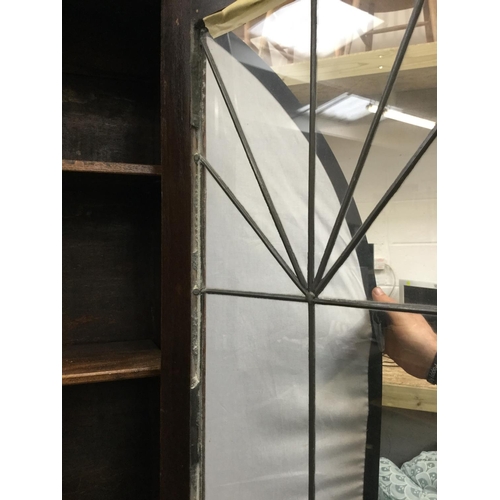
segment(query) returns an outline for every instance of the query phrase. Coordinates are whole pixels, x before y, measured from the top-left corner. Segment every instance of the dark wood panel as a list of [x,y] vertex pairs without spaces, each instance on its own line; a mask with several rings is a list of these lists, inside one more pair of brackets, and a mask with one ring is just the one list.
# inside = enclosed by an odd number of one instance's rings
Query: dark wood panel
[[159,378],[144,379],[70,386],[63,387],[62,438],[62,496],[64,500],[154,500],[159,498]]
[[149,377],[160,375],[161,359],[161,351],[152,341],[145,341],[113,342],[112,343],[75,345],[63,346],[62,357],[62,384],[67,385]]
[[63,344],[79,344],[147,339],[154,340],[159,346],[160,314],[160,179],[152,176],[118,176],[110,174],[94,174],[74,172],[63,172],[62,274]]
[[148,164],[160,164],[160,139],[159,82],[127,81],[83,76],[63,75],[62,83],[63,89],[62,116],[62,158],[70,160],[78,160]]
[[191,173],[194,165],[191,150],[191,21],[191,1],[176,2],[169,0],[162,0],[162,47],[161,130],[162,192],[163,196],[162,213],[162,331],[161,416],[161,493],[163,499],[186,500],[190,499],[190,383],[191,337]]
[[65,0],[62,4],[62,68],[64,73],[83,74],[127,78],[158,80],[160,63],[160,0]]
[[123,163],[103,162],[84,161],[66,160],[62,160],[62,171],[73,171],[95,173],[135,174],[146,175],[161,175],[161,165],[147,165]]

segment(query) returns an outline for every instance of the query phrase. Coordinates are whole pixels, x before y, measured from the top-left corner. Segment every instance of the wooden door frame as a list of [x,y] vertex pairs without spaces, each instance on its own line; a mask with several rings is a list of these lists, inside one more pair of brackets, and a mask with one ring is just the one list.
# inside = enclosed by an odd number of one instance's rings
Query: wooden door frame
[[192,254],[193,201],[196,165],[193,159],[194,136],[192,121],[193,50],[195,27],[202,18],[227,6],[232,0],[161,0],[161,122],[162,210],[162,242],[161,347],[162,355],[160,409],[160,499],[187,500],[191,494],[190,464],[192,452],[196,455],[196,450],[191,450],[191,343],[193,283]]

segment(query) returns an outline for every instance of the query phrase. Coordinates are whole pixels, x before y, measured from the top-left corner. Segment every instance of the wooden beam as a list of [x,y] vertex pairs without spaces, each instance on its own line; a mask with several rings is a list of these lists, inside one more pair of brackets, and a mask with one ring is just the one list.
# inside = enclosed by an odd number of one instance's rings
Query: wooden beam
[[[382,92],[393,64],[398,47],[357,53],[336,57],[323,58],[318,61],[318,102],[324,102],[344,92],[357,93],[363,95],[374,95]],[[426,88],[437,88],[437,42],[409,46],[398,75],[394,89],[395,91],[414,90],[420,90]],[[297,97],[302,104],[307,103],[309,91],[309,63],[305,61],[298,63],[273,67],[273,69],[282,79]]]
[[437,413],[436,391],[431,389],[415,387],[408,387],[389,384],[383,384],[382,406],[414,410],[432,412]]
[[[356,53],[337,57],[318,59],[318,83],[353,77],[360,77],[372,74],[389,74],[398,50],[398,47]],[[437,66],[437,42],[428,43],[409,46],[405,57],[399,71],[403,71],[433,67]],[[288,86],[292,86],[304,83],[309,83],[309,61],[274,67],[272,68],[283,80]]]
[[401,368],[394,364],[387,364],[384,360],[383,373],[383,379],[382,402],[383,406],[431,412],[437,412],[437,387],[424,380],[415,378],[408,374]]

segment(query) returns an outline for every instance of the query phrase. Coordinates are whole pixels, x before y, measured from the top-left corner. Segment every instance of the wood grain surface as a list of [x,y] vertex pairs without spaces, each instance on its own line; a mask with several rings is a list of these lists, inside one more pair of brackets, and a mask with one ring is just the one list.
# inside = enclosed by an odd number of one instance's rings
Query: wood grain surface
[[70,171],[96,173],[132,174],[143,175],[161,175],[161,165],[148,165],[124,163],[105,162],[85,161],[62,160],[62,171]]
[[160,139],[159,84],[157,80],[152,81],[112,79],[83,75],[63,74],[62,83],[63,91],[62,114],[62,158],[70,160],[95,161],[125,163],[160,164]]
[[144,341],[116,342],[101,344],[89,344],[64,346],[62,353],[62,384],[64,385],[110,381],[123,379],[142,378],[160,375],[161,357],[161,351],[152,341],[146,340]]
[[161,335],[162,357],[161,390],[161,421],[160,434],[161,438],[160,485],[162,498],[185,500],[190,499],[190,459],[192,451],[190,443],[191,343],[191,272],[192,260],[191,237],[192,209],[191,203],[192,187],[193,155],[191,148],[191,44],[192,40],[191,1],[177,2],[162,0],[161,82],[161,105],[162,221],[162,264]]
[[431,412],[437,412],[437,386],[430,384],[425,380],[416,378],[410,375],[392,361],[384,356],[383,373],[382,406],[391,407]]
[[62,344],[85,344],[150,339],[160,346],[160,217],[161,203],[160,178],[153,176],[127,176],[108,174],[93,174],[77,172],[63,172],[62,271],[63,278],[62,289]]
[[[345,92],[362,95],[374,95],[382,93],[397,53],[397,47],[357,53],[336,57],[323,58],[318,60],[318,104],[325,102]],[[394,86],[394,91],[405,91],[437,88],[437,42],[409,45]],[[306,61],[272,68],[279,75],[296,96],[301,103],[307,103],[309,98],[309,63]]]

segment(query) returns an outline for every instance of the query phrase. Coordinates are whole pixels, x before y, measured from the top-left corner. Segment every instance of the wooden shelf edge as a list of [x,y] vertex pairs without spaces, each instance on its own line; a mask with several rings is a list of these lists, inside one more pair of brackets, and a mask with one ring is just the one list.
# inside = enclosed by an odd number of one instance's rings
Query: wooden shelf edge
[[[327,58],[318,60],[318,73],[317,77],[318,85],[317,94],[318,104],[324,103],[346,92],[364,96],[382,94],[387,82],[388,75],[392,67],[397,51],[396,47]],[[399,92],[437,88],[437,42],[432,42],[409,46],[394,85],[394,91]],[[310,80],[309,71],[309,62],[307,61],[272,68],[289,88],[302,105],[309,104],[309,84]]]
[[152,369],[136,370],[99,371],[84,373],[80,375],[62,375],[62,386],[112,381],[131,379],[155,377],[160,375],[160,368],[156,370]]
[[62,171],[68,171],[98,173],[128,174],[137,175],[153,175],[157,176],[161,175],[161,165],[149,165],[124,163],[102,162],[89,161],[69,160],[62,160]]
[[152,377],[160,376],[161,358],[161,351],[153,342],[147,341],[140,341],[118,342],[98,344],[75,345],[63,347],[62,374],[62,385],[70,385]]
[[413,410],[437,413],[437,389],[434,387],[431,388],[383,383],[382,392],[382,406],[389,407]]

